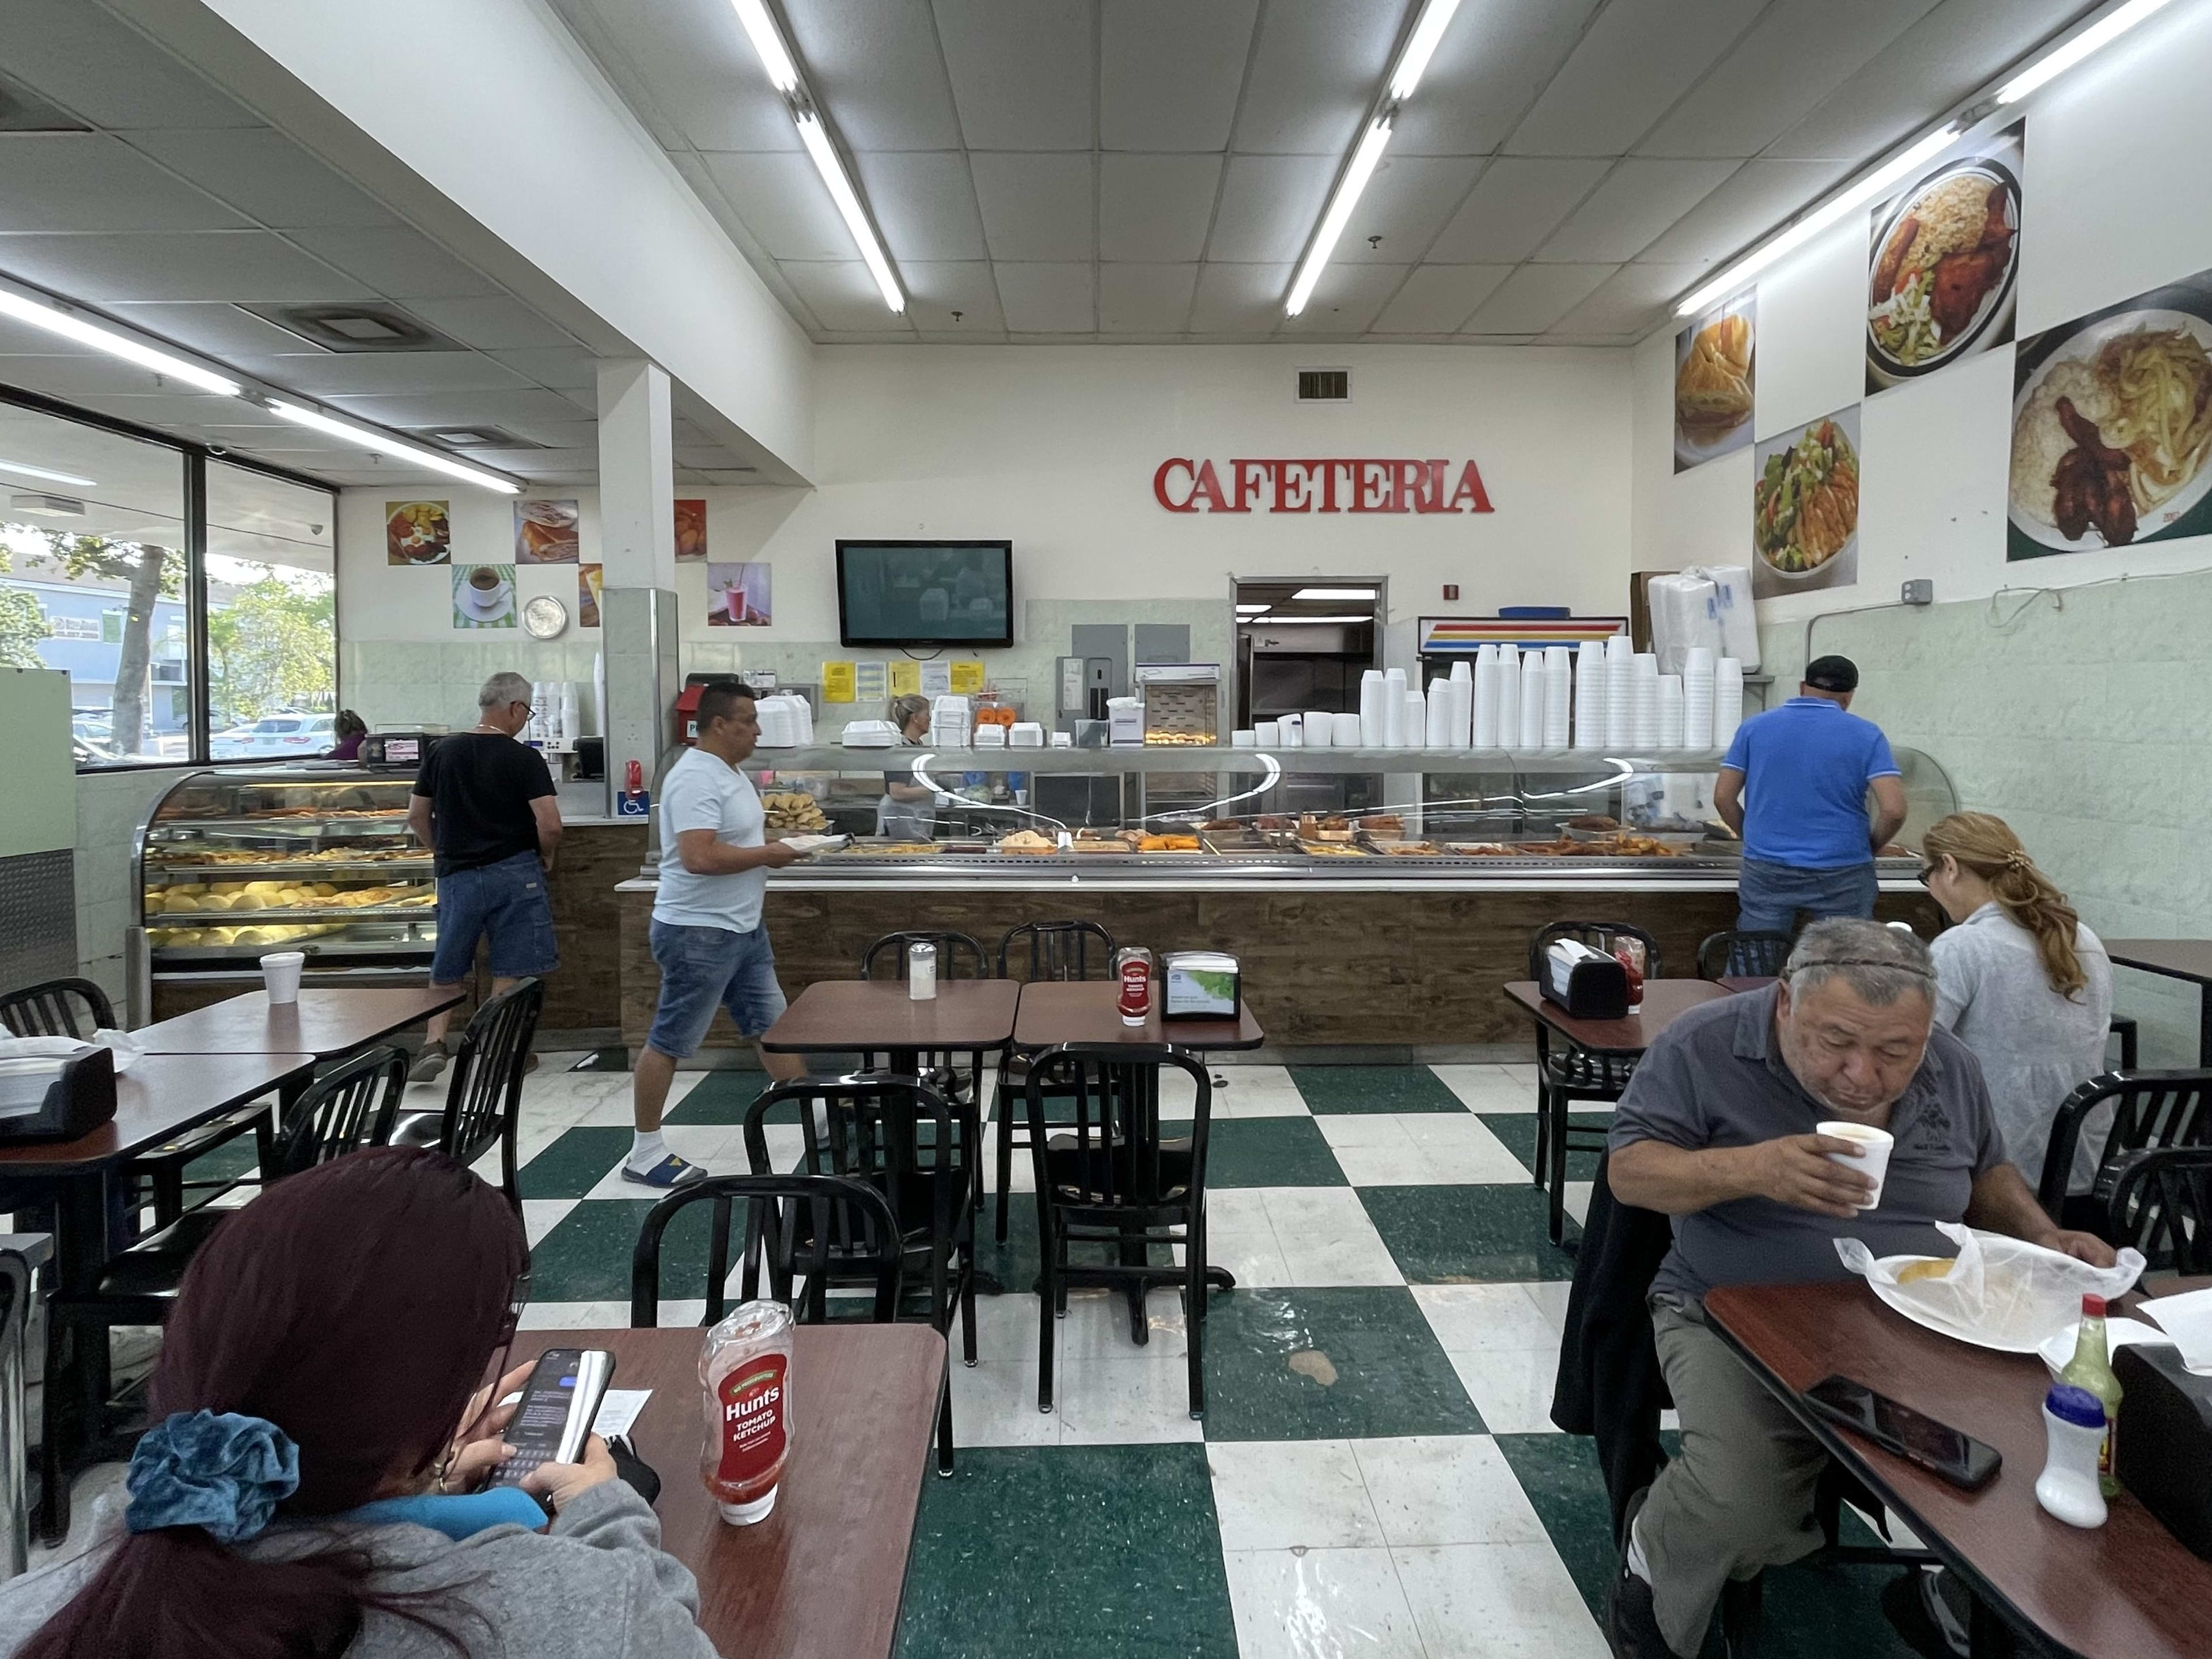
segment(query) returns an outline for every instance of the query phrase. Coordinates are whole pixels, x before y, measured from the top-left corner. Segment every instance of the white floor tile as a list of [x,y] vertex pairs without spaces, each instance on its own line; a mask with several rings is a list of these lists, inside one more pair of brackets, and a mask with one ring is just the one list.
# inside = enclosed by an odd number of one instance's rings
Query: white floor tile
[[1346,1177],[1353,1186],[1504,1183],[1527,1180],[1527,1171],[1481,1121],[1470,1114],[1343,1114],[1316,1118]]
[[1381,1549],[1230,1552],[1224,1555],[1242,1659],[1425,1659],[1425,1652],[1389,1552]]
[[1503,1068],[1510,1078],[1524,1087],[1528,1091],[1532,1103],[1538,1079],[1538,1067],[1533,1063],[1506,1064]]
[[1038,1351],[1038,1298],[1033,1295],[1009,1293],[996,1297],[978,1296],[976,1302],[978,1355],[981,1361],[1036,1362]]
[[[517,1328],[526,1330],[626,1328],[629,1323],[630,1304],[625,1301],[533,1301],[522,1309]],[[671,1326],[684,1322],[678,1316],[682,1304],[668,1299],[661,1303],[660,1322]],[[703,1298],[690,1302],[690,1320],[695,1322],[703,1314]]]
[[1521,1287],[1538,1306],[1554,1333],[1561,1334],[1565,1331],[1571,1289],[1571,1282],[1564,1280],[1528,1282]]
[[1558,1366],[1558,1346],[1554,1344],[1547,1347],[1513,1351],[1447,1351],[1447,1356],[1480,1414],[1487,1430],[1493,1434],[1559,1432],[1549,1416]]
[[1364,1439],[1351,1443],[1387,1542],[1395,1547],[1482,1543],[1545,1543],[1548,1536],[1514,1473],[1492,1438],[1486,1435]]
[[1311,1287],[1403,1284],[1403,1275],[1354,1191],[1348,1188],[1259,1188],[1292,1285]]
[[1057,1445],[1060,1437],[1058,1413],[1040,1413],[1036,1401],[1038,1368],[1035,1358],[1022,1360],[987,1361],[972,1369],[958,1363],[951,1365],[955,1448]]
[[536,1200],[524,1199],[521,1205],[528,1243],[534,1249],[568,1214],[579,1200]]
[[1249,1118],[1310,1115],[1310,1110],[1285,1067],[1238,1065],[1223,1067],[1218,1073],[1228,1081],[1225,1087],[1213,1091],[1212,1107],[1215,1116],[1224,1118]]
[[[1031,1150],[1024,1144],[1016,1144],[1012,1149],[1006,1191],[1015,1195],[1035,1193],[1034,1157]],[[993,1200],[999,1190],[998,1141],[1006,1127],[995,1120],[986,1126],[983,1137],[986,1158],[982,1181]],[[991,1212],[995,1216],[994,1204]]]
[[1375,1547],[1386,1542],[1351,1440],[1316,1440],[1281,1442],[1211,1442],[1206,1451],[1224,1551]]
[[1556,1552],[1547,1541],[1394,1550],[1390,1553],[1429,1659],[1607,1659],[1608,1647]]
[[1138,1358],[1091,1358],[1060,1364],[1055,1374],[1055,1413],[1060,1423],[1060,1443],[1067,1445],[1203,1442],[1203,1423],[1190,1418],[1186,1357],[1130,1349]]
[[1296,1284],[1267,1213],[1264,1188],[1218,1188],[1206,1194],[1209,1263],[1229,1269],[1240,1286],[1256,1288],[1287,1288]]
[[1438,1079],[1474,1113],[1534,1113],[1535,1103],[1533,1067],[1526,1081],[1514,1074],[1522,1069],[1503,1065],[1441,1065],[1430,1067]]
[[1523,1350],[1556,1343],[1560,1331],[1528,1293],[1529,1286],[1510,1283],[1414,1285],[1411,1291],[1442,1347],[1448,1352]]
[[[1058,1350],[1064,1369],[1097,1361],[1164,1355],[1178,1362],[1188,1351],[1186,1317],[1180,1294],[1170,1287],[1153,1287],[1146,1297],[1147,1341],[1141,1348],[1132,1340],[1127,1294],[1117,1290],[1071,1291],[1067,1315],[1056,1321],[1059,1331]],[[1034,1310],[1037,1297],[1024,1298]]]
[[1593,1183],[1589,1181],[1571,1181],[1565,1182],[1562,1197],[1563,1207],[1578,1225],[1585,1224]]

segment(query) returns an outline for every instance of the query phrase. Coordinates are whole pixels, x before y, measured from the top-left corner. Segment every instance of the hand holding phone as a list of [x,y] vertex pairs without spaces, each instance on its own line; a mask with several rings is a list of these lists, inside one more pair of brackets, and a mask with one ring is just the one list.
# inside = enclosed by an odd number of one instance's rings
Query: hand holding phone
[[1881,1395],[1853,1379],[1837,1375],[1821,1380],[1802,1396],[1813,1412],[1865,1437],[1881,1448],[1930,1471],[1951,1484],[1972,1492],[1989,1483],[2001,1467],[2001,1455],[1994,1448]]
[[490,1480],[493,1485],[521,1486],[535,1470],[548,1463],[572,1464],[580,1462],[616,1363],[606,1351],[555,1347],[545,1352],[534,1367],[502,1437],[514,1452],[496,1467]]

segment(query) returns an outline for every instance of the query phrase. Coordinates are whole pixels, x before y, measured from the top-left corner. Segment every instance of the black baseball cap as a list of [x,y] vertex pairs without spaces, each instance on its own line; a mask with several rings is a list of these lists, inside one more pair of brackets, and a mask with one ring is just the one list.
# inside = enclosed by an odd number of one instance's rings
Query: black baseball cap
[[1835,694],[1848,694],[1855,691],[1859,683],[1859,673],[1856,664],[1847,657],[1831,654],[1814,659],[1808,666],[1803,676],[1803,683],[1816,689]]

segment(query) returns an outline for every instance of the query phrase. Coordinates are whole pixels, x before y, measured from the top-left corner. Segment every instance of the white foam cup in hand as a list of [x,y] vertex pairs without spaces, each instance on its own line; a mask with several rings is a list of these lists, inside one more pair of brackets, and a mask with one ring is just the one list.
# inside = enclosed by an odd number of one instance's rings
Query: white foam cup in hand
[[295,951],[266,954],[259,957],[269,1000],[273,1004],[289,1004],[297,1002],[305,961],[305,953]]
[[1861,1157],[1831,1152],[1826,1156],[1843,1167],[1864,1176],[1872,1184],[1873,1191],[1855,1207],[1863,1211],[1879,1206],[1887,1164],[1893,1144],[1893,1137],[1886,1130],[1844,1121],[1828,1121],[1817,1123],[1815,1131],[1821,1135],[1851,1141],[1860,1148]]

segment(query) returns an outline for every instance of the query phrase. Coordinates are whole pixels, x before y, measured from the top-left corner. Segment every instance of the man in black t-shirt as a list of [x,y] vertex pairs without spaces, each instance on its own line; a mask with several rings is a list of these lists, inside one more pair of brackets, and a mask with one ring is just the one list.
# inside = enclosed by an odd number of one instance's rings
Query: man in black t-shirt
[[[523,977],[545,975],[558,965],[545,878],[562,830],[553,782],[543,756],[515,738],[532,714],[532,683],[517,672],[492,675],[479,692],[479,724],[469,732],[441,738],[423,759],[410,801],[409,823],[413,834],[434,849],[437,881],[437,939],[430,975],[434,988],[457,988],[471,975],[479,939],[488,939],[494,992],[504,991]],[[452,1015],[441,1012],[428,1023],[428,1041],[410,1075],[416,1082],[435,1078],[446,1065],[445,1037]]]

